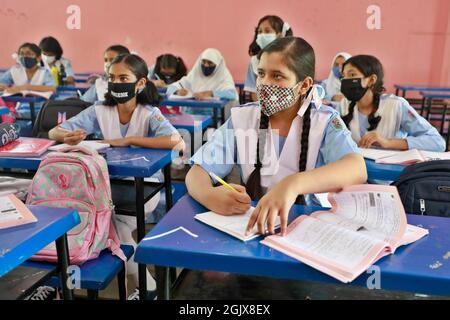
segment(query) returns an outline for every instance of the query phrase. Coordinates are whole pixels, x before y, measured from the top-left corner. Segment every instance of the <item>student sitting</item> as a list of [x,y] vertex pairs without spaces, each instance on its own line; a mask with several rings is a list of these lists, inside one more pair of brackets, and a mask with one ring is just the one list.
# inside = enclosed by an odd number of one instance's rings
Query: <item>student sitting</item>
[[324,82],[324,86],[326,93],[325,99],[329,100],[332,102],[340,102],[344,97],[340,90],[341,86],[342,70],[344,63],[352,56],[348,53],[344,52],[340,52],[334,57],[332,65],[332,70],[331,70],[328,78]]
[[342,118],[351,132],[353,138],[361,148],[368,148],[372,147],[403,150],[415,149],[440,152],[445,150],[445,142],[436,129],[413,109],[405,99],[391,94],[384,94],[383,80],[384,76],[383,67],[377,58],[367,55],[358,55],[347,60],[344,64],[341,91],[345,97],[339,106]]
[[[204,145],[191,159],[193,165],[186,178],[186,185],[191,196],[209,209],[223,215],[243,214],[250,208],[251,200],[260,200],[247,227],[251,229],[256,222],[261,233],[265,233],[265,225],[273,234],[275,217],[280,216],[282,234],[286,231],[289,210],[294,203],[313,203],[313,194],[339,190],[348,185],[364,183],[367,178],[365,163],[337,111],[321,104],[321,87],[314,86],[315,66],[315,56],[313,48],[303,39],[294,37],[278,38],[265,47],[259,54],[257,89],[259,103],[249,104],[231,109],[231,118],[214,133],[213,138]],[[209,171],[222,178],[231,172],[235,164],[239,167],[244,186],[234,185],[238,192],[229,190],[222,186],[214,187]]]
[[157,57],[156,64],[150,68],[149,75],[149,79],[154,83],[157,88],[164,88],[173,83],[180,80],[183,77],[187,75],[187,69],[182,59],[171,54],[164,54]]
[[59,42],[53,37],[44,37],[39,44],[43,54],[42,56],[45,67],[50,71],[54,77],[55,81],[58,86],[63,85],[75,85],[74,73],[71,64],[70,60],[63,57],[63,50]]
[[108,89],[108,70],[111,63],[118,55],[124,54],[128,54],[131,52],[127,48],[121,45],[113,45],[106,49],[104,53],[104,69],[105,73],[104,77],[98,78],[95,80],[95,84],[88,89],[82,96],[81,99],[87,102],[94,103],[97,101],[105,101],[105,95]]

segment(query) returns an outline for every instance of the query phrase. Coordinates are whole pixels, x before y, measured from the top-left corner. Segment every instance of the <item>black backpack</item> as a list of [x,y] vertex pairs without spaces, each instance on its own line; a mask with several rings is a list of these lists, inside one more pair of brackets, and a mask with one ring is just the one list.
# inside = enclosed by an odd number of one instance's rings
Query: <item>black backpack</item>
[[92,104],[78,99],[68,99],[66,100],[50,100],[45,103],[42,107],[33,128],[32,136],[39,138],[48,138],[48,132],[53,128],[58,125],[58,115],[64,115],[64,118],[67,120],[84,110]]
[[398,179],[390,185],[397,186],[397,188],[404,206],[406,213],[445,217],[450,217],[450,160],[435,160],[411,165],[405,168]]

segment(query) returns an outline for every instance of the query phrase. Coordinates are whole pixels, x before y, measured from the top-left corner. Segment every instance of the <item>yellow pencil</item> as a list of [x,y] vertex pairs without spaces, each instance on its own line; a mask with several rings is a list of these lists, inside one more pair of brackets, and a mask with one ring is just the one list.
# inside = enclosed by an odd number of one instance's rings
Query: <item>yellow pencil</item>
[[238,192],[240,192],[235,189],[235,188],[230,185],[222,179],[216,175],[212,172],[209,172],[210,176],[211,176],[217,181],[230,190]]

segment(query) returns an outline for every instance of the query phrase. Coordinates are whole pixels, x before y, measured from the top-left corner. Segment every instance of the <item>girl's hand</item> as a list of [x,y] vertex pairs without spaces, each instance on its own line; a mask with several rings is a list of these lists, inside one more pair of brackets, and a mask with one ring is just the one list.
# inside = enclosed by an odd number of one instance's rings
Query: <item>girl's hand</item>
[[249,210],[251,205],[251,200],[250,196],[246,193],[246,189],[242,185],[230,184],[232,186],[239,192],[233,191],[223,186],[214,187],[209,197],[208,198],[210,203],[208,206],[209,209],[217,213],[224,215],[232,215],[243,214]]
[[390,148],[390,140],[382,137],[378,133],[373,131],[368,133],[364,136],[362,138],[359,143],[359,147],[364,148],[369,148],[372,146],[376,146],[387,149]]
[[194,92],[193,97],[198,100],[203,100],[208,99],[212,97],[213,97],[213,95],[212,91],[204,91],[206,92],[201,92],[195,93]]
[[131,141],[129,137],[126,138],[109,140],[103,140],[100,142],[104,143],[109,144],[113,147],[126,147],[131,145]]
[[292,206],[295,202],[298,195],[293,191],[291,177],[289,176],[278,183],[274,188],[261,198],[250,219],[246,229],[246,234],[250,234],[253,229],[255,224],[257,224],[259,233],[266,234],[266,230],[271,234],[275,234],[275,223],[277,216],[280,216],[281,233],[282,237],[286,234],[289,212]]
[[166,83],[162,80],[151,80],[156,87],[159,88],[164,88],[166,87]]
[[7,93],[14,94],[20,93],[23,89],[24,90],[22,86],[15,86],[13,87],[9,87],[5,89],[6,94]]
[[0,91],[3,91],[7,89],[8,87],[8,86],[4,84],[0,84]]
[[176,94],[180,96],[184,96],[188,95],[188,90],[187,90],[183,88],[184,89],[180,89],[176,91]]
[[73,131],[65,133],[63,137],[63,142],[70,145],[76,145],[78,144],[86,138],[86,134],[85,130],[81,129],[78,129]]

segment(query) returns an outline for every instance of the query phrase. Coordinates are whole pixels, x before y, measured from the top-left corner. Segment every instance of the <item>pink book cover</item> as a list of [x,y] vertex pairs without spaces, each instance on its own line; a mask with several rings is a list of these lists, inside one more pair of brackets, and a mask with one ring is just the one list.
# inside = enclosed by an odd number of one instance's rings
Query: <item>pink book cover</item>
[[0,229],[3,229],[26,224],[32,223],[37,221],[37,219],[31,212],[18,198],[11,194],[11,195],[4,196],[0,197]]
[[41,155],[48,150],[49,147],[56,143],[55,141],[46,139],[30,138],[22,137],[0,148],[0,157],[37,157]]

